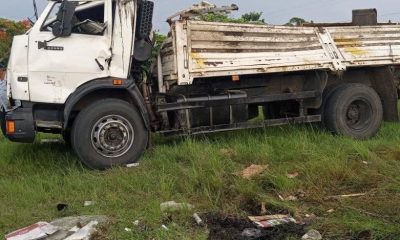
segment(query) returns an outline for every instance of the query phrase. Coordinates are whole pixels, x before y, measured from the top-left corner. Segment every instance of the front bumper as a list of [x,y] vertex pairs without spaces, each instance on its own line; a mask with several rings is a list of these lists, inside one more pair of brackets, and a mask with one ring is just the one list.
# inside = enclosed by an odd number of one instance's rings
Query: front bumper
[[[24,143],[30,143],[34,142],[36,132],[34,127],[33,114],[32,108],[18,107],[20,108],[15,109],[11,111],[7,112],[0,111],[0,121],[1,129],[3,133],[10,141]],[[7,132],[6,126],[7,121],[14,121],[15,131],[12,133]]]

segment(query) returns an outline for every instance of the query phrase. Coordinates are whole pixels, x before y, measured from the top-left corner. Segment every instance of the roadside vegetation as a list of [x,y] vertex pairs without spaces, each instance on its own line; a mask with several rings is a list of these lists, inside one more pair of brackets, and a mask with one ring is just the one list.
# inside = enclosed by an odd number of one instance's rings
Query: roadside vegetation
[[[171,200],[195,204],[195,211],[201,214],[215,213],[221,216],[233,216],[244,217],[258,213],[262,201],[266,204],[267,211],[276,212],[286,211],[297,217],[315,213],[316,218],[309,227],[317,229],[324,235],[324,239],[356,239],[359,234],[366,231],[372,234],[372,239],[397,239],[400,234],[400,125],[387,123],[377,137],[367,141],[356,141],[326,133],[314,125],[291,126],[244,131],[191,138],[167,138],[155,137],[154,148],[146,153],[138,168],[120,168],[105,172],[91,171],[84,167],[64,143],[41,143],[40,139],[49,138],[41,134],[34,145],[18,145],[0,138],[0,235],[41,220],[50,221],[61,216],[102,214],[114,217],[114,222],[104,232],[105,239],[207,239],[207,228],[196,226],[189,211],[167,215],[161,212],[160,203]],[[236,174],[252,164],[268,165],[268,169],[252,180],[246,180]],[[366,196],[335,200],[325,200],[327,196],[365,192]],[[284,201],[279,198],[293,196],[301,192],[302,197],[295,201]],[[67,210],[60,212],[55,208],[58,203],[65,203],[69,205]],[[83,201],[96,201],[94,206],[83,207]],[[300,176],[290,179],[287,175],[295,172]],[[169,227],[168,231],[161,229],[162,223]],[[134,220],[140,220],[139,226],[132,225]],[[123,231],[127,227],[132,228],[132,232]]]
[[24,21],[17,22],[6,19],[0,18],[0,63],[3,64],[7,64],[13,37],[13,36],[17,35],[22,34],[28,30],[30,26],[30,22],[26,20]]

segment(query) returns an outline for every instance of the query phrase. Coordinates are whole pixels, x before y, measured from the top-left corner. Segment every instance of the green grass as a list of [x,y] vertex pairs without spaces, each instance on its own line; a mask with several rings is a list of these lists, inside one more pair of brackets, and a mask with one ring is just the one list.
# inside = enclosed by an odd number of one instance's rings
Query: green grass
[[[400,239],[400,124],[385,124],[377,137],[367,141],[357,141],[328,134],[314,125],[290,126],[244,131],[191,138],[156,138],[154,147],[145,154],[139,167],[130,169],[119,168],[104,172],[86,170],[64,144],[41,144],[39,140],[49,135],[41,135],[34,145],[13,144],[0,137],[0,235],[41,220],[50,221],[55,218],[72,215],[102,214],[112,216],[115,222],[105,231],[109,239],[207,239],[207,229],[193,225],[190,211],[169,216],[161,212],[159,206],[161,202],[172,200],[194,204],[198,213],[216,212],[246,216],[262,202],[267,203],[267,209],[286,209],[295,215],[314,214],[318,217],[311,227],[320,231],[326,239],[351,239],[364,230],[371,230],[375,239]],[[235,174],[251,164],[266,164],[270,167],[265,173],[250,181],[242,179]],[[336,201],[323,199],[327,196],[365,192],[367,196]],[[278,194],[287,197],[299,191],[303,191],[306,197],[296,202],[279,201]],[[70,204],[68,210],[60,213],[56,209],[56,205],[61,202]],[[299,178],[287,179],[286,173],[299,172]],[[131,223],[138,219],[147,226],[138,228]],[[82,207],[85,200],[96,201],[94,206]],[[165,231],[159,227],[165,222],[171,230]],[[132,228],[133,232],[124,231],[125,226]],[[331,215],[326,212],[330,209],[336,209]]]

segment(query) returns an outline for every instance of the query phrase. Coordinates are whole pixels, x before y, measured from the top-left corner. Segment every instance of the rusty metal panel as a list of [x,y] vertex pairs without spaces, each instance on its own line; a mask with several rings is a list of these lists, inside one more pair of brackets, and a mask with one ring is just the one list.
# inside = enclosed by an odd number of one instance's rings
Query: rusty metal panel
[[172,24],[172,34],[162,51],[163,75],[166,80],[175,80],[179,85],[191,84],[194,78],[236,75],[295,71],[314,70],[321,69],[335,71],[343,71],[351,67],[388,64],[398,63],[400,55],[400,26],[393,25],[360,27],[351,26],[347,27],[299,27],[241,24],[189,21],[177,21]]
[[378,25],[380,26],[342,27],[331,27],[327,29],[331,34],[337,46],[345,60],[344,64],[349,67],[382,65],[399,64],[400,56],[400,26],[396,25]]

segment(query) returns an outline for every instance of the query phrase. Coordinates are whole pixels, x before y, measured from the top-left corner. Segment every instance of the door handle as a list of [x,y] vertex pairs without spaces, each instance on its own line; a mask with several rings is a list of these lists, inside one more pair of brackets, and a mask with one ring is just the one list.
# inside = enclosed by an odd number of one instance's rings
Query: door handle
[[104,71],[105,68],[104,67],[99,61],[97,58],[95,60],[98,66],[101,70],[102,71]]
[[38,41],[38,47],[39,51],[41,49],[55,51],[63,51],[64,49],[64,47],[58,46],[48,46],[47,41]]

